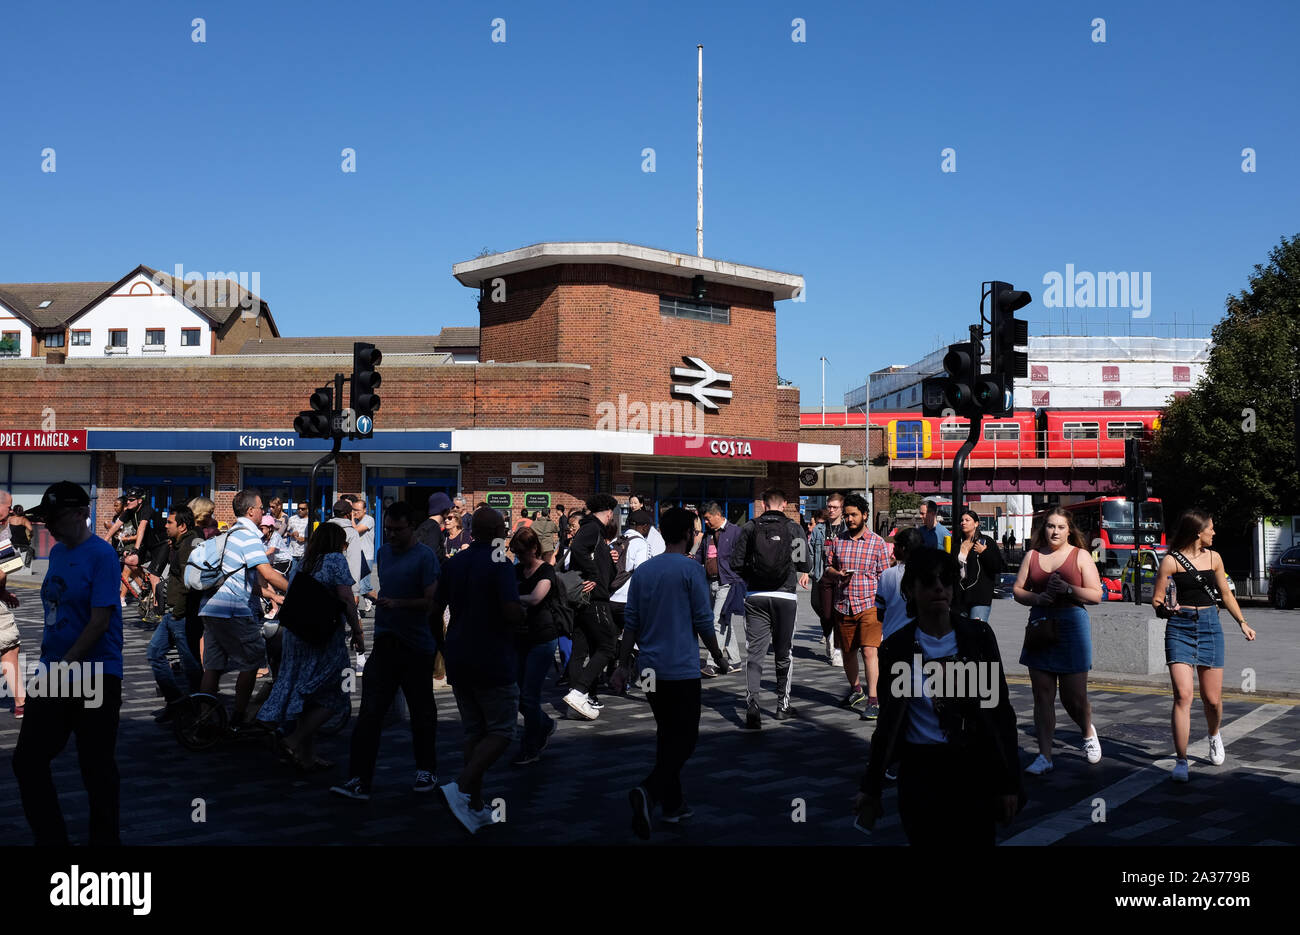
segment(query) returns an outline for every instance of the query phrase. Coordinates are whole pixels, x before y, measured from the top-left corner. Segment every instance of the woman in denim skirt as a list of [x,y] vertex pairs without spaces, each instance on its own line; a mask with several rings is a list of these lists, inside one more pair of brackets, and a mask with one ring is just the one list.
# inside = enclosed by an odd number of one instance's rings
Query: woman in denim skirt
[[[1227,756],[1218,730],[1222,719],[1222,689],[1224,658],[1224,639],[1217,606],[1219,596],[1249,642],[1256,634],[1248,625],[1230,589],[1220,555],[1211,549],[1215,530],[1211,516],[1200,510],[1187,510],[1181,515],[1167,554],[1162,559],[1155,584],[1152,604],[1158,616],[1166,619],[1165,648],[1173,690],[1172,728],[1176,752],[1173,781],[1188,782],[1189,772],[1187,753],[1193,683],[1192,668],[1196,668],[1208,731],[1208,752],[1212,765],[1221,765]],[[1165,589],[1171,580],[1176,598],[1170,601]]]
[[[1058,507],[1049,510],[1028,548],[1013,589],[1016,601],[1031,607],[1025,645],[1019,659],[1030,671],[1039,754],[1025,772],[1039,776],[1054,769],[1051,757],[1055,723],[1055,701],[1058,683],[1063,707],[1083,733],[1083,749],[1089,763],[1099,763],[1102,748],[1091,720],[1091,709],[1087,694],[1087,677],[1092,661],[1090,622],[1083,605],[1100,603],[1103,593],[1098,571],[1068,513]],[[1029,632],[1045,618],[1055,621],[1056,639],[1049,647],[1029,649]]]

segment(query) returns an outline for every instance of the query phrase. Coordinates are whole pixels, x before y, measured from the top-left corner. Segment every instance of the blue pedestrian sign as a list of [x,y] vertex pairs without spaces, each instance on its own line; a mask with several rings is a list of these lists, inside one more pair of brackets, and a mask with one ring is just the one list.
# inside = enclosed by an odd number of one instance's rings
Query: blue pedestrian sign
[[366,415],[357,416],[356,425],[357,434],[368,435],[373,431],[373,421],[371,417]]

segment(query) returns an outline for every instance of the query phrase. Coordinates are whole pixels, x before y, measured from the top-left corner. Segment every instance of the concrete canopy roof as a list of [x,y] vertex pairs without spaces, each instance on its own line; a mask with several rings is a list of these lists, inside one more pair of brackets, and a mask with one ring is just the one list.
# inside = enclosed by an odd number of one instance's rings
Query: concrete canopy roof
[[722,283],[771,293],[775,299],[791,299],[804,289],[803,276],[619,242],[547,242],[474,259],[453,265],[453,274],[464,286],[478,288],[481,283],[494,277],[563,264],[607,264],[684,277],[704,275],[706,282]]

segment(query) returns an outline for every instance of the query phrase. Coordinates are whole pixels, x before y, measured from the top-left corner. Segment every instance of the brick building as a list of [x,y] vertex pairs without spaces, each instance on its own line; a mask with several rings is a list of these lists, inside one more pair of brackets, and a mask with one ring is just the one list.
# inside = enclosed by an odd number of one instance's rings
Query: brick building
[[[735,518],[752,515],[757,494],[771,483],[797,494],[799,464],[839,463],[839,445],[800,442],[798,388],[777,385],[775,301],[795,297],[804,285],[799,276],[620,243],[547,243],[460,263],[452,271],[461,284],[479,290],[479,328],[444,328],[438,335],[372,338],[385,355],[374,438],[344,442],[342,454],[319,475],[316,506],[325,508],[339,492],[365,492],[377,514],[394,499],[423,505],[431,491],[462,492],[473,502],[490,500],[514,517],[528,504],[577,505],[594,490],[625,500],[634,490],[664,507],[718,500]],[[69,478],[92,491],[99,527],[122,487],[144,486],[160,510],[203,493],[217,502],[219,518],[228,519],[231,498],[242,485],[297,503],[306,499],[310,467],[330,446],[324,440],[298,438],[290,427],[313,388],[351,370],[351,338],[283,338],[271,333],[246,337],[228,353],[198,357],[10,359],[0,365],[0,391],[6,411],[0,433],[0,483],[12,489],[17,503],[34,503],[48,482]]]

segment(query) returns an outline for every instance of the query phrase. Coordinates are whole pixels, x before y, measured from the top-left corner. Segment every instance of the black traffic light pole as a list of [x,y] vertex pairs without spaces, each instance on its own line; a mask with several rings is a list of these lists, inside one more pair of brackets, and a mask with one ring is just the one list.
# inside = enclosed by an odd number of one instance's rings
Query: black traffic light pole
[[1139,501],[1144,483],[1143,471],[1140,459],[1139,439],[1129,437],[1126,441],[1126,492],[1132,508],[1133,560],[1133,597],[1135,606],[1141,605],[1141,564],[1140,553],[1141,549],[1139,507]]
[[[315,508],[316,480],[319,469],[332,462],[340,454],[342,437],[341,425],[336,423],[332,427],[332,435],[333,443],[332,450],[321,457],[313,464],[309,477],[309,514],[306,538],[309,542],[314,530],[315,522]],[[344,374],[336,373],[334,377],[334,400],[341,400],[343,384],[345,379]]]
[[[964,507],[965,462],[977,442],[982,421],[983,412],[975,412],[969,416],[969,428],[968,437],[954,458],[953,466],[952,521],[955,527],[950,532],[954,541],[957,539],[956,530],[960,528],[959,518]],[[982,327],[983,303],[981,299],[981,325],[970,326],[970,339],[972,347],[972,387],[978,382],[982,355]]]

